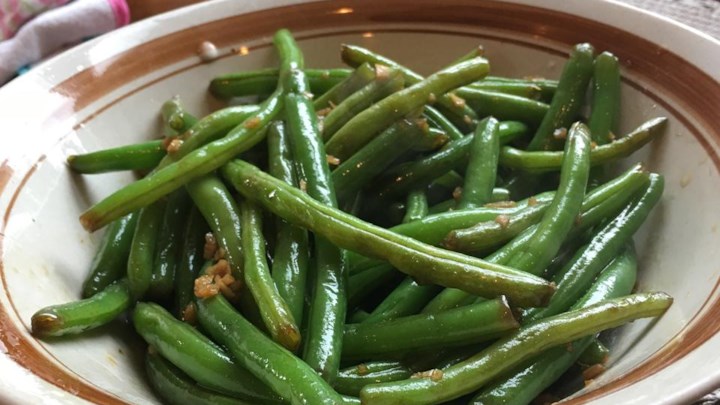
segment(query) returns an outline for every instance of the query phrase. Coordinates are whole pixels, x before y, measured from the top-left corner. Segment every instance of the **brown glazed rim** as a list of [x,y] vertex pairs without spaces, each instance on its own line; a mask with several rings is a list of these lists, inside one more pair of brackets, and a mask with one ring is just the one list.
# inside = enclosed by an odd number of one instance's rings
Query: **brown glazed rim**
[[[74,113],[123,85],[169,65],[192,57],[199,38],[210,41],[222,48],[258,38],[269,38],[277,28],[284,27],[300,33],[299,39],[346,33],[351,30],[335,29],[332,33],[303,36],[301,32],[349,25],[378,27],[382,31],[442,33],[495,39],[556,53],[554,49],[538,45],[534,38],[541,38],[566,48],[578,42],[590,42],[598,49],[607,50],[618,56],[625,70],[642,79],[643,85],[624,79],[629,84],[668,110],[689,129],[711,158],[716,170],[720,171],[720,159],[711,144],[720,142],[720,120],[713,119],[720,108],[720,83],[687,61],[654,43],[609,25],[557,11],[496,1],[455,0],[440,2],[436,0],[347,0],[340,2],[328,0],[265,10],[221,19],[172,33],[137,46],[76,74],[56,86],[51,90],[75,99]],[[53,360],[51,355],[23,336],[23,331],[13,322],[8,309],[17,312],[8,295],[12,309],[0,304],[0,341],[13,350],[7,353],[18,363],[45,380],[86,400],[98,403],[121,404],[125,402],[83,379]],[[603,396],[646,378],[686,355],[720,331],[720,299],[708,300],[694,317],[674,338],[640,365],[622,377],[566,402],[579,403]],[[0,255],[3,245],[4,230],[17,197],[43,157],[22,178],[4,215],[3,229],[0,233]],[[134,92],[198,65],[192,65],[178,70],[119,97],[92,113],[86,121]],[[14,175],[5,161],[0,167],[0,193],[4,191],[8,179]],[[683,110],[694,114],[690,120],[662,98],[660,94],[672,94],[674,102]],[[479,27],[492,29],[497,35],[474,35],[461,30]],[[381,24],[414,24],[415,29],[386,30]],[[447,28],[440,30],[425,28],[423,24],[441,24],[445,27],[458,27],[457,31]],[[683,345],[673,344],[678,336],[682,336]],[[0,262],[0,276],[5,287],[3,267]],[[337,14],[339,6],[352,12]],[[710,298],[719,288],[716,283]]]

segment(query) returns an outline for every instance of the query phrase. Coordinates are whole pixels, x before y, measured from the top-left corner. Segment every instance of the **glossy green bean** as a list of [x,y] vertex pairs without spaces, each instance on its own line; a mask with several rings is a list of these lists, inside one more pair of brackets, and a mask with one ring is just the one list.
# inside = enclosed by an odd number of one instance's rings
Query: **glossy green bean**
[[186,112],[182,107],[180,101],[179,96],[175,96],[164,103],[161,108],[161,115],[163,120],[165,137],[169,137],[178,135],[186,131],[196,124],[198,120],[192,115]]
[[440,112],[432,106],[426,105],[424,108],[423,113],[426,119],[432,124],[444,132],[450,140],[455,140],[463,138],[464,134],[449,120]]
[[316,109],[319,110],[337,105],[351,95],[371,82],[376,76],[376,71],[372,65],[365,63],[350,72],[348,76],[319,97],[315,98],[313,103]]
[[137,213],[131,213],[124,217],[115,221],[108,226],[101,240],[98,248],[93,258],[88,275],[83,283],[82,290],[82,297],[86,298],[90,297],[103,290],[109,285],[123,277],[127,271],[127,262],[131,244],[137,222]]
[[486,78],[470,85],[468,87],[476,89],[522,97],[532,100],[539,100],[542,96],[542,88],[534,83],[517,81],[518,82],[505,82],[491,81]]
[[410,378],[412,374],[412,371],[397,361],[378,361],[376,362],[370,362],[351,367],[341,370],[334,384],[334,388],[341,394],[357,396],[365,385],[376,383],[395,381]]
[[350,275],[348,283],[348,307],[353,308],[363,304],[368,297],[384,286],[393,285],[401,280],[402,274],[394,269],[392,265],[383,262],[356,274]]
[[361,390],[360,399],[365,403],[381,405],[411,403],[420,405],[446,401],[473,392],[487,383],[544,350],[614,327],[639,318],[661,316],[672,303],[672,298],[663,293],[646,293],[633,295],[618,299],[610,300],[543,320],[522,328],[517,332],[496,342],[486,349],[464,361],[443,370],[441,379],[421,378],[404,380],[396,382],[368,385]]
[[226,352],[207,337],[188,324],[176,319],[158,304],[141,302],[136,305],[132,319],[134,327],[147,343],[154,348],[166,359],[201,385],[216,391],[265,403],[280,403],[279,398],[267,387],[237,361],[231,358]]
[[200,324],[211,336],[228,349],[235,359],[285,400],[293,404],[319,405],[324,404],[332,405],[341,404],[344,400],[310,366],[267,337],[244,318],[221,296],[216,296],[198,301],[198,312]]
[[203,266],[206,262],[204,258],[205,235],[209,230],[207,223],[200,212],[197,208],[192,208],[190,212],[184,229],[182,245],[179,253],[180,257],[180,262],[175,276],[174,297],[174,302],[176,314],[180,319],[184,319],[184,311],[188,305],[193,302],[194,294],[194,281],[199,275]]
[[382,358],[389,355],[419,349],[460,346],[496,338],[516,329],[519,325],[515,319],[507,302],[502,298],[484,302],[433,314],[413,315],[377,323],[346,324],[343,342],[343,357],[352,358]]
[[160,300],[169,298],[172,293],[180,260],[179,254],[183,239],[186,222],[192,207],[192,201],[185,190],[180,189],[170,194],[163,218],[158,231],[156,245],[154,263],[150,286],[148,291],[150,295]]
[[370,224],[313,200],[300,190],[290,188],[251,165],[241,161],[235,161],[223,168],[223,175],[247,198],[255,201],[274,213],[296,224],[327,238],[337,245],[371,257],[382,258],[400,270],[421,280],[451,287],[463,288],[479,295],[495,296],[504,293],[520,306],[529,305],[541,305],[553,291],[553,287],[540,279],[512,269],[488,264],[484,261],[433,247]]
[[250,405],[250,402],[224,395],[204,388],[196,383],[183,372],[152,350],[148,350],[146,356],[145,367],[149,382],[156,394],[169,403],[175,404],[188,403],[199,405]]
[[427,125],[424,120],[401,120],[384,131],[348,159],[344,161],[332,172],[331,176],[339,201],[346,201],[352,197],[372,179],[381,173],[401,155],[412,148],[416,144],[427,142],[425,138],[429,138]]
[[[344,62],[351,66],[357,66],[363,63],[370,63],[383,65],[401,70],[405,77],[406,85],[413,85],[424,80],[422,76],[390,59],[362,47],[351,45],[343,45],[341,52],[341,57]],[[443,110],[448,118],[456,125],[467,130],[472,128],[473,121],[477,118],[472,110],[466,106],[463,100],[454,95],[446,94],[447,90],[432,93],[434,97],[430,97],[430,99],[437,98],[437,106]],[[459,61],[450,65],[446,69],[465,63],[476,58],[459,60]]]
[[[342,330],[345,320],[347,304],[347,271],[343,251],[320,235],[316,235],[314,242],[314,259],[310,270],[314,281],[310,299],[303,357],[307,364],[326,380],[331,382],[337,375],[339,369],[342,338]],[[285,116],[287,128],[300,183],[304,182],[307,194],[295,189],[314,202],[330,207],[338,207],[333,183],[331,179],[324,145],[318,130],[317,119],[313,105],[308,98],[303,95],[307,82],[301,70],[303,66],[303,56],[289,31],[280,29],[274,36],[274,42],[288,69],[292,74],[288,75],[285,85],[288,89],[285,105]],[[272,179],[276,182],[288,187],[284,182]]]
[[420,284],[408,276],[374,309],[370,316],[362,321],[364,323],[370,323],[381,322],[419,313],[422,308],[441,290],[441,287],[431,284],[426,285]]
[[589,244],[581,249],[582,253],[560,270],[553,278],[558,288],[547,307],[529,309],[523,315],[523,322],[529,322],[556,314],[567,308],[578,299],[592,282],[595,277],[622,249],[630,240],[632,236],[642,224],[662,195],[664,184],[662,176],[655,174],[650,174],[650,183],[636,202],[628,206],[617,216],[596,233]]
[[369,107],[374,103],[400,90],[404,87],[404,77],[400,71],[383,67],[376,66],[376,78],[368,84],[351,95],[330,110],[322,122],[322,139],[325,141],[329,140],[338,130],[355,116]]
[[86,174],[93,174],[117,171],[132,170],[145,171],[154,169],[166,154],[166,151],[161,140],[152,141],[128,145],[82,154],[68,156],[67,161],[70,168],[77,173]]
[[140,210],[133,236],[127,262],[127,277],[130,290],[134,299],[141,299],[147,292],[151,283],[157,244],[157,237],[160,229],[167,204],[167,200],[159,200]]
[[577,118],[585,98],[585,93],[593,71],[594,49],[589,43],[576,44],[569,58],[565,65],[549,109],[528,146],[528,150],[549,150],[560,149],[563,142],[554,136],[556,130],[569,127]]
[[[461,167],[467,164],[472,143],[474,136],[467,136],[461,139],[449,142],[439,151],[429,156],[413,162],[406,163],[390,168],[383,176],[378,179],[380,194],[387,198],[394,198],[405,194],[414,189],[425,185],[449,171],[457,167]],[[499,136],[501,145],[507,138],[512,138],[527,131],[527,127],[523,124],[518,122],[501,122],[499,128]]]
[[422,219],[428,215],[428,204],[425,190],[420,189],[414,190],[409,193],[407,198],[405,215],[403,219],[403,223],[407,223]]
[[[587,336],[563,346],[551,349],[535,357],[530,363],[517,369],[507,378],[503,378],[482,389],[478,395],[473,398],[472,404],[494,405],[498,404],[517,405],[529,404],[532,400],[567,371],[574,362],[596,342],[593,336]],[[588,291],[572,308],[577,309],[589,306],[608,299],[621,297],[630,293],[635,285],[637,267],[636,260],[632,249],[628,249],[605,268]]]
[[456,92],[467,101],[468,106],[474,110],[479,117],[488,116],[492,116],[502,120],[510,120],[519,121],[533,127],[537,126],[542,120],[549,110],[548,104],[540,101],[519,96],[473,87],[464,87]]
[[39,337],[61,336],[80,333],[109,323],[129,308],[132,303],[127,281],[125,279],[121,279],[88,298],[74,302],[46,307],[35,312],[31,319],[31,327],[33,335]]
[[530,242],[510,259],[508,266],[520,269],[536,275],[542,272],[559,250],[580,212],[589,176],[590,165],[589,158],[591,146],[590,135],[586,125],[576,122],[570,129],[563,157],[563,163],[558,191],[537,227]]
[[326,144],[328,153],[341,159],[346,159],[367,143],[381,131],[393,123],[427,103],[431,95],[442,94],[463,85],[479,79],[486,75],[489,69],[488,62],[480,57],[442,70],[412,85],[381,100],[347,122]]
[[592,366],[598,364],[602,365],[606,364],[610,353],[610,349],[596,339],[591,341],[589,345],[585,348],[577,359],[576,362],[581,365],[587,367]]
[[593,73],[593,91],[592,108],[588,123],[593,139],[599,145],[603,145],[611,142],[618,130],[621,101],[621,97],[620,93],[621,85],[619,62],[615,56],[608,52],[603,52],[595,58]]
[[[286,303],[297,325],[302,325],[304,313],[306,283],[309,263],[309,244],[307,231],[291,224],[280,218],[275,219],[275,232],[276,236],[272,264],[272,276],[279,293]],[[294,187],[298,186],[293,164],[291,148],[289,139],[282,123],[277,121],[271,127],[268,133],[269,173],[275,177]]]
[[500,145],[498,132],[500,123],[492,117],[484,118],[478,125],[470,149],[462,193],[457,205],[459,210],[478,207],[490,202],[496,181],[498,156]]
[[[223,99],[228,99],[233,97],[237,97],[261,95],[267,95],[273,92],[277,86],[279,74],[279,69],[275,68],[239,72],[222,75],[211,80],[209,87],[210,92],[216,97]],[[350,69],[305,69],[304,72],[309,82],[311,93],[320,95],[325,93],[351,75]]]
[[266,259],[265,239],[262,234],[262,213],[257,206],[243,200],[240,204],[242,219],[242,241],[245,260],[245,280],[247,287],[258,305],[262,319],[272,339],[291,351],[295,351],[300,345],[300,331],[286,303],[279,293],[271,276]]
[[490,76],[490,75],[481,81],[473,84],[471,87],[476,86],[481,87],[485,83],[491,86],[502,84],[520,85],[537,87],[540,88],[540,98],[544,101],[548,102],[551,101],[557,88],[558,84],[558,80],[553,80],[541,78],[536,78],[532,77],[519,79],[520,78],[512,78],[496,76]]

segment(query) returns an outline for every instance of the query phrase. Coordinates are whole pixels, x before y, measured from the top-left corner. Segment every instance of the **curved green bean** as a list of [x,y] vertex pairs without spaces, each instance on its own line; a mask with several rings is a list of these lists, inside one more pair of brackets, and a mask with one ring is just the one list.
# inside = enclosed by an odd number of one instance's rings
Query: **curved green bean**
[[467,86],[458,90],[457,93],[466,100],[467,104],[475,111],[478,116],[492,116],[502,120],[510,120],[519,121],[534,127],[540,123],[549,110],[548,104],[540,101],[524,97],[473,87]]
[[77,173],[86,174],[93,174],[129,170],[135,170],[142,171],[151,170],[156,167],[166,154],[162,139],[152,141],[129,145],[122,146],[88,153],[68,156],[67,161],[70,168]]
[[317,110],[335,106],[339,104],[354,93],[368,84],[376,77],[376,69],[366,62],[350,72],[347,77],[319,97],[315,99],[313,104]]
[[[232,73],[219,76],[211,80],[209,87],[210,92],[216,97],[223,99],[238,97],[261,95],[267,95],[271,93],[276,89],[279,75],[279,69],[275,68],[264,69]],[[304,72],[309,81],[310,89],[313,94],[323,94],[327,92],[334,86],[340,83],[352,74],[350,69],[339,69],[305,69]]]
[[619,62],[615,56],[608,52],[603,52],[595,58],[593,74],[593,93],[592,108],[588,123],[593,140],[599,145],[603,145],[611,142],[618,130],[620,112],[621,98],[620,94],[621,84]]
[[406,379],[411,377],[412,371],[398,362],[394,361],[379,361],[375,362],[370,362],[347,368],[340,371],[333,386],[340,394],[358,396],[362,388],[366,385],[377,383],[394,381]]
[[168,137],[175,136],[186,131],[196,124],[198,120],[192,115],[187,113],[182,107],[180,101],[179,96],[175,96],[164,103],[161,108],[161,113],[163,121],[165,136]]
[[167,205],[167,200],[159,200],[140,210],[133,236],[127,262],[127,277],[129,287],[134,299],[141,299],[147,292],[151,283],[157,244],[157,238],[162,222]]
[[149,294],[156,298],[162,299],[169,298],[173,290],[180,259],[179,254],[182,243],[187,218],[192,207],[192,201],[185,190],[180,189],[174,192],[168,197],[168,201],[157,237],[153,270],[149,290]]
[[407,223],[422,219],[428,215],[428,204],[425,190],[420,189],[418,190],[414,190],[409,193],[407,199],[405,215],[403,219],[403,223]]
[[491,201],[493,191],[496,181],[498,156],[500,145],[498,133],[499,123],[496,119],[489,117],[482,120],[477,126],[470,150],[461,197],[456,208],[461,210],[481,206]]
[[194,294],[194,280],[198,277],[205,262],[204,257],[205,236],[209,229],[207,223],[200,212],[197,208],[192,208],[189,214],[188,219],[183,234],[182,247],[180,251],[180,260],[175,277],[174,294],[174,298],[175,310],[179,318],[183,320],[183,313],[187,306],[193,302]]
[[441,130],[445,133],[450,140],[455,140],[463,138],[464,134],[449,120],[440,112],[432,106],[425,105],[423,112],[423,114],[428,121]]

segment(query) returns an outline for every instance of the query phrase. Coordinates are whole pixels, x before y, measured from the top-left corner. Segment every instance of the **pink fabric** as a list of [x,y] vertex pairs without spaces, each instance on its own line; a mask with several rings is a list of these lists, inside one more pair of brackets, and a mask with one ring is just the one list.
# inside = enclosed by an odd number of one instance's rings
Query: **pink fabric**
[[0,3],[0,40],[8,39],[14,36],[17,31],[23,24],[37,15],[48,10],[61,6],[69,2],[69,0],[2,0]]
[[111,8],[115,16],[116,26],[119,27],[129,24],[130,20],[130,11],[126,0],[108,0]]

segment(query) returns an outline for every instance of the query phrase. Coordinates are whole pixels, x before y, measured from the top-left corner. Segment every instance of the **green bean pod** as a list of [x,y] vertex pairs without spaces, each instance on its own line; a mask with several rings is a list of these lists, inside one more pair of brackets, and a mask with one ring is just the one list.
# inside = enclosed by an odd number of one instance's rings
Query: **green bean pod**
[[319,97],[314,99],[314,105],[317,110],[335,106],[339,104],[354,93],[374,80],[376,76],[376,71],[374,67],[367,63],[365,63],[350,72],[348,76]]
[[132,303],[127,281],[123,279],[108,286],[91,297],[81,300],[64,304],[49,306],[39,310],[31,317],[31,327],[33,335],[39,337],[61,336],[80,333],[109,323],[129,308]]
[[550,262],[557,253],[580,212],[589,175],[590,134],[586,126],[580,123],[576,123],[570,128],[564,154],[559,187],[554,199],[543,216],[530,242],[508,262],[508,266],[520,269],[533,274],[539,274]]
[[[279,75],[279,69],[275,68],[239,72],[227,74],[216,77],[210,82],[209,89],[214,96],[223,99],[227,99],[235,97],[253,96],[260,95],[262,96],[270,94],[276,89]],[[311,91],[315,94],[324,94],[334,86],[340,83],[348,77],[352,72],[348,69],[305,69],[305,74],[308,78]]]
[[[297,325],[301,325],[304,313],[306,282],[309,263],[309,244],[307,231],[291,224],[278,217],[275,224],[276,240],[272,263],[272,276],[279,293],[286,303]],[[290,142],[281,122],[276,122],[271,127],[268,134],[269,172],[275,177],[294,187],[298,186],[293,164]]]
[[661,197],[665,185],[662,176],[655,174],[650,174],[650,183],[636,202],[628,206],[616,217],[596,233],[589,244],[581,249],[581,253],[556,274],[553,278],[558,288],[547,307],[529,309],[523,315],[523,321],[528,322],[550,316],[559,313],[576,301],[592,282],[596,275],[614,258],[630,240],[632,236],[642,224]]
[[264,323],[272,339],[291,351],[295,351],[300,345],[300,332],[287,305],[278,292],[269,270],[266,259],[265,242],[262,232],[262,212],[253,204],[243,201],[240,205],[242,216],[242,239],[245,261],[245,279],[247,287],[257,303]]
[[440,287],[432,284],[426,285],[420,284],[408,276],[379,304],[367,318],[362,321],[364,323],[370,323],[381,322],[395,319],[404,316],[412,315],[418,313],[441,289]]
[[457,209],[475,208],[490,202],[496,181],[498,156],[500,145],[498,133],[499,123],[496,119],[491,117],[481,120],[475,132],[469,155],[461,197],[457,205]]
[[127,271],[127,262],[131,244],[137,222],[137,213],[131,213],[124,217],[115,221],[109,225],[103,236],[90,266],[90,270],[88,275],[83,283],[82,290],[82,297],[86,298],[90,297],[103,290],[109,285],[123,277]]
[[328,385],[311,367],[265,335],[244,318],[221,296],[216,296],[198,301],[198,312],[200,324],[211,336],[228,349],[235,359],[285,400],[292,404],[313,405],[334,405],[343,403],[343,398]]
[[159,200],[140,210],[131,245],[127,262],[127,277],[130,290],[135,300],[142,298],[147,292],[151,283],[157,244],[157,237],[160,229],[167,204],[167,200]]
[[367,143],[381,131],[393,123],[426,104],[431,95],[442,94],[453,89],[481,78],[488,73],[489,66],[486,60],[480,57],[440,71],[419,82],[412,85],[381,100],[350,120],[327,141],[326,146],[328,153],[341,159],[346,159]]
[[134,327],[147,343],[156,350],[166,359],[202,386],[223,393],[264,403],[280,403],[279,398],[272,391],[210,339],[188,324],[176,319],[158,304],[141,302],[136,305],[132,318]]
[[[380,195],[386,198],[393,198],[406,194],[413,189],[424,186],[452,169],[465,166],[469,158],[470,151],[474,136],[467,136],[461,139],[450,142],[437,152],[431,155],[413,162],[402,164],[391,168],[382,176],[378,179]],[[524,124],[517,122],[501,122],[497,133],[503,145],[507,139],[515,137],[526,132],[527,128]]]
[[585,348],[577,359],[576,362],[581,365],[587,367],[592,366],[598,364],[604,365],[607,361],[611,350],[595,338],[590,343],[587,348]]
[[522,97],[533,100],[539,100],[542,96],[542,88],[536,84],[529,81],[522,81],[512,82],[508,81],[504,82],[492,81],[486,78],[470,85],[467,87],[498,93],[500,93]]
[[398,362],[394,361],[378,361],[361,364],[341,370],[333,386],[340,394],[358,396],[362,388],[366,385],[377,383],[394,381],[406,379],[411,377],[412,371]]
[[168,198],[167,206],[157,236],[153,271],[149,291],[150,295],[157,298],[168,298],[172,292],[175,282],[175,278],[179,264],[180,258],[179,254],[183,239],[186,222],[192,206],[192,201],[185,190],[179,190],[172,193]]
[[456,92],[466,100],[467,104],[481,117],[486,116],[492,116],[502,120],[508,120],[519,121],[533,127],[537,126],[541,122],[548,111],[550,107],[546,103],[524,97],[473,87],[464,87]]
[[414,190],[409,193],[407,199],[405,215],[403,219],[403,224],[420,220],[428,215],[428,204],[426,195],[424,190],[420,189],[418,190]]
[[343,358],[378,358],[411,350],[431,348],[461,346],[495,338],[515,329],[519,326],[507,302],[501,298],[433,314],[412,315],[378,323],[346,324],[343,342]]
[[183,235],[182,247],[180,251],[180,260],[175,277],[174,296],[175,311],[181,320],[183,317],[183,312],[187,306],[193,302],[194,294],[194,281],[198,277],[205,262],[204,255],[205,236],[209,229],[207,223],[200,212],[197,208],[192,208],[187,221]]
[[451,287],[463,288],[472,293],[491,297],[504,294],[520,306],[533,306],[542,305],[554,288],[543,280],[509,268],[493,265],[478,259],[439,249],[370,224],[314,200],[301,191],[291,188],[243,161],[235,161],[223,168],[223,174],[236,188],[245,197],[258,203],[270,211],[331,241],[341,247],[372,257],[384,259],[403,272],[424,281]]
[[426,119],[432,124],[444,132],[450,140],[457,140],[463,138],[464,134],[449,120],[440,112],[432,106],[426,105],[424,108],[423,113]]
[[204,388],[198,385],[184,373],[169,362],[150,349],[146,355],[145,367],[149,382],[153,389],[161,398],[169,403],[179,404],[182,403],[190,403],[200,405],[250,405],[253,403],[224,395]]
[[442,370],[442,378],[420,378],[404,380],[396,382],[368,385],[361,390],[361,402],[383,405],[412,403],[420,405],[443,402],[475,391],[494,379],[545,350],[640,318],[661,316],[672,303],[672,298],[663,293],[633,294],[623,298],[604,301],[597,304],[549,318],[521,328],[519,331],[499,340],[486,349],[464,361]]
[[376,71],[376,78],[371,82],[348,97],[335,107],[327,114],[322,122],[322,138],[326,141],[332,137],[338,130],[356,115],[360,113],[369,107],[374,103],[402,89],[404,85],[404,77],[398,70],[390,69],[379,65],[375,67]]
[[86,174],[92,174],[130,170],[144,171],[151,170],[156,167],[166,154],[162,139],[152,141],[128,145],[82,154],[68,156],[67,161],[70,168],[77,173]]
[[603,52],[595,58],[593,74],[593,91],[592,108],[588,123],[593,139],[599,145],[603,145],[611,142],[618,130],[619,119],[620,115],[621,95],[620,96],[621,84],[619,61],[615,56],[608,52]]
[[348,159],[344,161],[332,172],[331,176],[339,201],[346,201],[353,196],[374,177],[381,173],[394,161],[405,152],[412,149],[414,145],[424,142],[424,138],[428,138],[428,127],[424,120],[401,120],[384,131]]
[[544,101],[551,101],[557,89],[558,81],[548,79],[531,77],[522,79],[494,76],[489,75],[481,81],[473,84],[471,86],[477,86],[482,87],[483,83],[486,83],[490,85],[503,84],[534,86],[540,88],[541,98]]
[[[501,379],[482,389],[478,395],[473,398],[471,404],[495,405],[500,404],[517,405],[528,404],[545,389],[559,378],[596,341],[593,336],[588,336],[571,343],[567,346],[553,348],[539,355],[528,364],[516,369],[510,377]],[[604,300],[621,297],[631,293],[635,283],[637,270],[636,259],[632,248],[628,248],[604,269],[588,291],[571,309],[578,309],[592,305]]]
[[161,106],[161,115],[163,120],[165,137],[175,136],[186,131],[196,124],[198,120],[192,115],[186,112],[182,107],[180,101],[179,96],[175,96],[167,101]]
[[392,285],[398,282],[401,278],[402,274],[395,270],[392,265],[382,262],[362,272],[353,275],[349,277],[348,286],[348,307],[353,308],[363,304],[367,297],[374,293],[383,286]]

